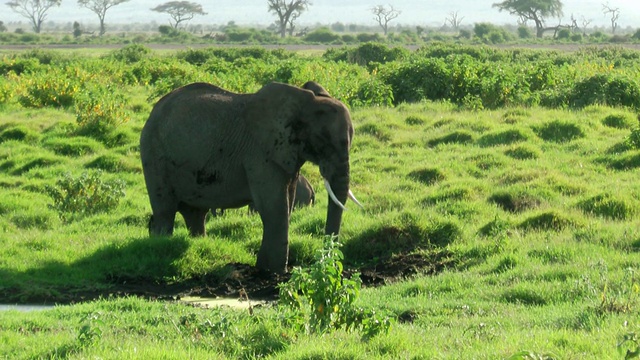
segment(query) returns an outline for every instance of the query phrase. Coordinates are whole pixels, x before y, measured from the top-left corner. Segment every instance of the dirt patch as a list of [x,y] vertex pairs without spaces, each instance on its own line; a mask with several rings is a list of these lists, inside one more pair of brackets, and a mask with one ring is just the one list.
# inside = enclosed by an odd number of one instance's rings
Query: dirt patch
[[[157,300],[176,300],[188,296],[233,298],[259,300],[272,300],[278,298],[278,284],[285,282],[291,278],[289,274],[277,275],[264,272],[246,264],[237,263],[228,265],[227,276],[221,279],[213,276],[207,276],[178,283],[155,283],[151,279],[125,278],[121,277],[108,279],[113,285],[108,290],[96,291],[78,291],[74,289],[57,289],[55,296],[48,296],[44,298],[34,298],[22,299],[22,303],[55,304],[69,304],[88,301],[101,298],[136,296]],[[364,287],[374,287],[392,283],[419,274],[436,274],[449,267],[453,266],[455,261],[450,252],[443,250],[435,252],[397,254],[385,260],[378,261],[375,265],[371,265],[358,268],[347,268],[344,272],[344,276],[349,277],[359,273]]]

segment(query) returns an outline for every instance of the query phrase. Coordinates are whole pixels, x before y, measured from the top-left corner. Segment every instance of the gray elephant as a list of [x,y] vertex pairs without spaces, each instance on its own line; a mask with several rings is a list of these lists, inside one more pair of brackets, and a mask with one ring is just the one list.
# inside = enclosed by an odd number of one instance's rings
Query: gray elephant
[[[300,174],[297,181],[294,204],[294,208],[298,208],[313,205],[315,202],[315,192],[312,186],[309,182],[304,176]],[[224,209],[211,209],[211,212],[214,217],[224,215]],[[253,203],[249,203],[248,208],[250,213],[257,212],[257,211]]]
[[319,84],[308,82],[301,88],[279,83],[269,83],[254,94],[236,94],[207,83],[194,83],[175,90],[162,98],[154,107],[141,133],[140,146],[142,165],[153,214],[149,223],[150,234],[172,234],[176,212],[180,212],[192,236],[205,235],[205,218],[209,209],[241,207],[253,203],[263,222],[263,236],[256,264],[258,268],[280,273],[286,271],[288,252],[288,231],[290,214],[293,209],[300,167],[307,161],[318,165],[330,199],[328,206],[325,233],[338,235],[340,228],[342,215],[347,197],[357,201],[349,189],[350,168],[349,153],[354,133],[349,112],[342,103],[332,98]]
[[[297,181],[296,188],[294,203],[294,208],[298,208],[313,205],[315,202],[315,191],[310,183],[307,178],[300,174]],[[249,203],[249,211],[252,212],[257,211],[253,203]]]

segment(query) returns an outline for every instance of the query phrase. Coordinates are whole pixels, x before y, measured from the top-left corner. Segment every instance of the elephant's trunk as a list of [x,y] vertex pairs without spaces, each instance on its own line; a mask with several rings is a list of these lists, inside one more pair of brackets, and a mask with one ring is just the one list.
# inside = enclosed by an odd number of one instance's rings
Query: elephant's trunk
[[[330,178],[325,180],[327,184],[331,189],[335,198],[340,204],[344,205],[349,195],[349,167],[348,163],[341,170],[337,172]],[[340,228],[342,215],[344,207],[337,204],[331,197],[331,193],[328,189],[328,200],[327,217],[325,230],[325,234],[330,235],[338,235]]]

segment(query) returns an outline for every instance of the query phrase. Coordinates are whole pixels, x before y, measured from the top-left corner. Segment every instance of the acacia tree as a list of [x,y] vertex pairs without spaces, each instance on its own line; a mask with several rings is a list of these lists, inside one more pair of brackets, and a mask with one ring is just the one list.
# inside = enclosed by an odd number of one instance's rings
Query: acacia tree
[[100,23],[100,31],[99,35],[102,36],[106,31],[105,23],[104,21],[107,10],[108,10],[112,7],[128,1],[130,0],[78,0],[79,6],[87,8],[93,12],[98,15]]
[[494,3],[492,6],[499,9],[501,11],[507,11],[513,15],[517,15],[521,21],[525,22],[529,20],[535,22],[537,38],[541,38],[546,30],[555,29],[557,27],[549,28],[545,28],[546,17],[561,17],[563,4],[560,0],[506,0],[499,3]]
[[278,18],[276,22],[280,36],[283,38],[285,37],[288,29],[290,34],[292,34],[295,27],[295,22],[303,12],[307,10],[308,8],[312,4],[310,0],[268,0],[269,13],[274,13]]
[[397,10],[390,4],[388,9],[382,5],[378,5],[370,9],[374,15],[374,20],[376,20],[384,32],[385,37],[388,32],[388,25],[390,21],[398,17],[401,13],[401,11]]
[[602,4],[602,11],[604,15],[610,14],[610,19],[612,31],[613,35],[615,32],[618,27],[618,20],[620,15],[620,11],[619,8],[616,8],[610,7],[608,3],[606,4]]
[[54,6],[60,6],[61,0],[13,0],[6,3],[13,11],[29,19],[35,32],[40,33],[42,24],[46,18],[48,11]]
[[172,1],[159,5],[152,9],[152,11],[168,13],[173,20],[173,23],[170,22],[174,29],[178,29],[179,24],[185,21],[191,20],[197,15],[206,15],[201,5],[193,2],[185,1]]

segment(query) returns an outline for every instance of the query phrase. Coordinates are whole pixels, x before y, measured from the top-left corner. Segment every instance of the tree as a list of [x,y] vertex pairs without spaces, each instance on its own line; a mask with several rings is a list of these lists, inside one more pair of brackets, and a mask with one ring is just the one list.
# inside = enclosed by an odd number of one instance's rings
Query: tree
[[13,0],[6,3],[13,11],[29,19],[35,32],[40,33],[42,25],[47,16],[47,12],[54,6],[60,6],[61,0]]
[[285,37],[288,29],[290,35],[293,33],[295,26],[295,22],[303,12],[307,10],[310,5],[312,5],[311,0],[268,0],[269,13],[275,13],[278,18],[276,22],[280,36],[283,38]]
[[615,34],[615,32],[618,27],[618,23],[617,21],[620,15],[620,11],[619,8],[614,8],[610,7],[608,3],[606,4],[602,4],[603,9],[602,10],[604,15],[610,14],[610,19],[611,23],[612,33]]
[[459,18],[458,11],[454,11],[456,12],[450,12],[449,16],[445,19],[445,25],[448,24],[455,30],[457,31],[459,28],[464,17],[460,17]]
[[193,2],[185,1],[170,1],[163,4],[159,5],[152,9],[152,11],[168,13],[173,20],[172,25],[174,29],[178,29],[179,24],[185,21],[193,19],[195,15],[206,15],[201,5]]
[[537,37],[541,38],[546,30],[552,29],[556,30],[556,27],[550,28],[545,28],[545,18],[550,17],[561,17],[563,4],[560,0],[506,0],[499,3],[494,3],[493,7],[497,8],[501,11],[507,11],[513,15],[517,15],[522,23],[526,23],[526,21],[531,20],[535,23]]
[[99,35],[102,36],[106,32],[105,23],[104,21],[107,10],[117,5],[130,0],[78,0],[79,6],[84,7],[92,11],[98,15],[100,23],[100,31]]
[[392,20],[398,17],[401,13],[401,11],[397,10],[390,4],[388,9],[382,5],[378,5],[370,9],[374,15],[374,20],[376,20],[383,30],[386,36],[388,32],[388,23]]

